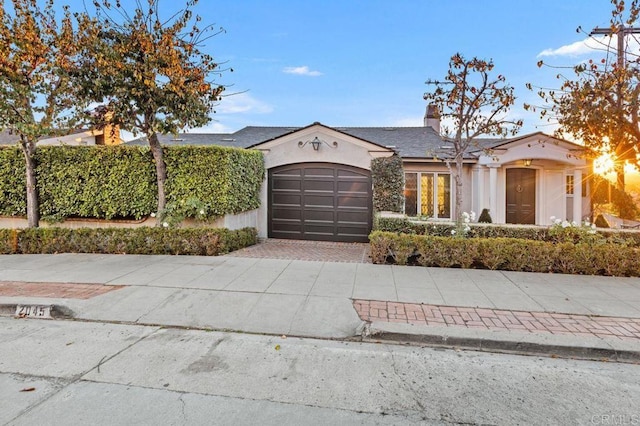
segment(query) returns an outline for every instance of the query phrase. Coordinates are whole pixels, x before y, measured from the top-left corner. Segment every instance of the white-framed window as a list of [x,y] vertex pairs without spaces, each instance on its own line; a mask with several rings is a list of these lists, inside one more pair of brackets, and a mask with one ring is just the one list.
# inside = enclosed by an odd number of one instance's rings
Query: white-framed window
[[566,175],[565,178],[565,189],[566,195],[573,195],[574,193],[574,176],[572,175]]
[[405,175],[405,213],[409,216],[426,216],[434,218],[450,219],[452,210],[451,201],[452,201],[451,192],[451,176],[449,173],[433,172],[407,172]]

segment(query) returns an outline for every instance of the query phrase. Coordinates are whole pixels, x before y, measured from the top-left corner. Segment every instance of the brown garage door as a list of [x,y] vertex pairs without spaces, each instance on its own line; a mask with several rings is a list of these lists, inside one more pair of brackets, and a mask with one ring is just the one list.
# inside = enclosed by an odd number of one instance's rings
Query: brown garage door
[[352,242],[366,242],[371,229],[372,213],[372,188],[370,171],[348,166],[326,163],[303,163],[274,168],[269,171],[269,218],[268,229],[269,237],[276,238]]

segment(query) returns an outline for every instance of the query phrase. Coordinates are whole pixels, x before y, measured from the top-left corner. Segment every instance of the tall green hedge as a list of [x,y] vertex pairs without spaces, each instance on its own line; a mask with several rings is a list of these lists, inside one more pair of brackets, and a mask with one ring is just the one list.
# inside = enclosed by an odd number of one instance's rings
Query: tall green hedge
[[373,206],[375,211],[383,211],[402,212],[404,205],[404,173],[402,163],[402,159],[396,155],[389,157],[376,158],[371,161],[371,168],[373,184]]
[[[81,217],[107,219],[118,218],[132,218],[139,219],[155,212],[157,203],[157,189],[152,155],[147,147],[121,146],[61,147],[40,147],[37,152],[37,172],[41,215],[46,219],[63,219],[67,217]],[[213,146],[209,147],[164,147],[168,173],[167,198],[176,213],[188,217],[194,217],[200,210],[199,218],[211,218],[230,213],[238,213],[259,207],[259,190],[264,177],[263,159],[261,152]],[[25,166],[22,154],[17,147],[0,148],[0,215],[24,216],[26,212]],[[198,212],[186,206],[194,206],[193,200],[197,200]]]
[[[230,213],[238,213],[254,209],[259,207],[259,190],[264,178],[264,165],[262,153],[232,148],[218,147],[182,146],[178,147],[165,148],[165,161],[167,165],[167,203],[173,206],[175,214],[190,217],[197,216],[199,212],[193,211],[194,206],[203,211],[205,217],[215,217]],[[186,203],[189,199],[196,202]]]

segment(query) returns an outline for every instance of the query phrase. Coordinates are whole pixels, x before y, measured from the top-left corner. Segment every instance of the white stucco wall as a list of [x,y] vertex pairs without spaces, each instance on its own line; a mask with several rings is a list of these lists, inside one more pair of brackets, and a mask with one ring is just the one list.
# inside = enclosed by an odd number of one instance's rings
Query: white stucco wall
[[[510,168],[519,168],[526,167],[536,170],[536,224],[547,225],[551,223],[550,217],[567,218],[567,205],[568,199],[565,193],[565,176],[574,174],[578,169],[584,177],[589,174],[590,163],[578,155],[579,146],[563,142],[543,134],[533,134],[502,147],[480,157],[473,173],[474,182],[473,208],[480,211],[484,208],[490,208],[492,220],[496,223],[506,223],[506,170]],[[583,193],[581,216],[589,216],[589,197]],[[491,168],[495,169],[496,181],[494,189],[489,178]],[[524,160],[531,160],[531,164],[525,167]],[[495,207],[491,210],[492,203]],[[493,195],[495,202],[491,200]]]

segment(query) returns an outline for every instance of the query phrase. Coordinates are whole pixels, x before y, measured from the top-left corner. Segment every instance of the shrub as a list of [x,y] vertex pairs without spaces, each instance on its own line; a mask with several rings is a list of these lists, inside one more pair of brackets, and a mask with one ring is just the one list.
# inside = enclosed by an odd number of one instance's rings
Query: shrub
[[373,206],[375,211],[383,211],[402,212],[404,204],[404,173],[402,165],[402,160],[397,154],[390,157],[375,158],[371,162],[371,171],[373,183]]
[[18,231],[14,230],[0,230],[0,253],[6,254],[13,253],[29,254],[74,253],[147,254],[205,255],[210,256],[225,254],[257,243],[257,233],[254,227],[234,230],[201,227],[197,228],[170,229],[151,227],[127,228],[84,228],[76,229],[53,227],[49,228],[30,228]]
[[640,276],[640,264],[637,260],[640,255],[640,248],[608,242],[601,242],[597,244],[565,242],[536,241],[512,238],[473,238],[463,239],[426,235],[409,235],[378,231],[374,231],[370,236],[372,258],[374,263],[384,263],[388,262],[401,264],[416,263],[423,266],[497,269],[514,271],[545,272],[623,276]]
[[481,213],[478,220],[479,223],[492,223],[492,220],[489,211],[489,209],[484,208]]
[[[465,238],[512,238],[538,241],[557,242],[559,237],[552,232],[553,227],[533,226],[503,226],[492,224],[477,224],[470,224],[470,230],[465,234]],[[375,230],[386,232],[421,235],[451,237],[451,230],[457,230],[453,223],[438,223],[418,222],[403,218],[379,218],[376,222]],[[640,232],[632,230],[611,230],[597,229],[595,234],[588,234],[593,230],[584,226],[571,229],[566,233],[573,233],[583,235],[586,239],[600,240],[604,243],[623,244],[640,248]],[[562,238],[569,238],[567,235]]]
[[597,228],[610,228],[610,226],[609,224],[602,214],[599,214],[596,218],[594,222]]

